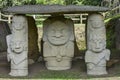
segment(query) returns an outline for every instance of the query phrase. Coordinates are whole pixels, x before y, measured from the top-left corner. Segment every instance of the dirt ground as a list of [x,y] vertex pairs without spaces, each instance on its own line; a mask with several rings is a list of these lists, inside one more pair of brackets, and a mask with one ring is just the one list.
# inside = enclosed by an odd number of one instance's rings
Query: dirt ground
[[[120,58],[118,57],[119,55],[118,53],[117,57],[113,56],[113,59],[117,59],[118,60],[117,62],[112,64],[111,66],[107,67],[108,73],[109,73],[108,75],[98,76],[88,76],[86,73],[86,68],[85,64],[84,59],[83,59],[79,57],[73,59],[72,64],[72,68],[68,70],[59,71],[55,71],[47,70],[45,66],[45,62],[43,61],[34,63],[34,64],[29,65],[29,75],[26,77],[18,77],[16,78],[29,79],[88,79],[97,78],[112,77],[120,77],[120,60],[119,60]],[[6,52],[0,54],[5,54],[1,56],[0,57],[0,78],[12,78],[14,77],[10,77],[8,74],[10,71],[10,65],[7,61],[6,56]]]

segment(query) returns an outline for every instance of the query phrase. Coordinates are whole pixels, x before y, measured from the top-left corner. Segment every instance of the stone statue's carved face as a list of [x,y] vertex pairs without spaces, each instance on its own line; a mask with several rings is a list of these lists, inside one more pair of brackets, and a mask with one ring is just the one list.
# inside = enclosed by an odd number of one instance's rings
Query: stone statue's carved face
[[99,39],[94,39],[96,40],[91,40],[90,43],[91,45],[90,46],[92,51],[95,52],[100,52],[104,50],[106,45],[105,42],[105,40]]
[[23,52],[24,48],[23,43],[20,41],[15,41],[17,42],[13,42],[11,43],[11,47],[12,51],[19,54],[19,53]]
[[91,20],[91,26],[94,28],[99,28],[104,26],[104,24],[102,20],[98,19],[99,20]]
[[89,19],[89,20],[91,24],[92,29],[93,28],[97,28],[104,27],[104,25],[103,16],[101,15],[92,15]]
[[12,23],[12,27],[16,30],[22,30],[26,25],[26,21],[24,17],[20,16],[18,17],[13,17]]
[[49,42],[54,45],[63,45],[64,44],[69,40],[70,36],[70,32],[68,31],[70,31],[68,26],[64,23],[59,21],[55,21],[57,22],[52,23],[49,27],[47,31],[49,31],[47,33],[47,37]]

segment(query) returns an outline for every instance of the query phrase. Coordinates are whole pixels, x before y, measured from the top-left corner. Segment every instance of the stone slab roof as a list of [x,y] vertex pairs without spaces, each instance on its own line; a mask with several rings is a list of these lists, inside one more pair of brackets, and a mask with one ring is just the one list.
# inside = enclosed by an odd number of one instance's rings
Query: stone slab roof
[[68,6],[62,5],[24,5],[20,6],[16,6],[4,8],[3,7],[2,12],[10,13],[21,14],[71,14],[80,13],[84,13],[99,12],[104,12],[109,10],[109,8],[96,6],[85,6],[71,5],[66,5]]

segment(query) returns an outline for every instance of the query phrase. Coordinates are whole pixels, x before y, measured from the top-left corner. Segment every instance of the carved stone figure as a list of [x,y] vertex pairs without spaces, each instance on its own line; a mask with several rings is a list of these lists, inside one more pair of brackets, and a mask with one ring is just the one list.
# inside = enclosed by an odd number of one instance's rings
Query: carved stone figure
[[87,74],[92,75],[100,75],[107,74],[106,67],[106,62],[109,60],[110,56],[110,52],[107,48],[106,50],[106,37],[105,28],[104,24],[102,20],[103,20],[101,15],[99,14],[93,14],[89,16],[88,19],[87,34],[87,46],[88,50],[86,52],[85,56],[85,60],[87,67]]
[[91,14],[88,16],[87,29],[87,47],[89,50],[89,40],[94,38],[92,37],[94,36],[98,37],[99,36],[104,37],[102,38],[106,40],[106,31],[103,20],[104,20],[103,16],[100,14]]
[[69,19],[67,19],[62,16],[57,16],[59,17],[50,17],[46,20],[44,22],[43,29],[44,27],[43,33],[44,31],[43,36],[43,42],[44,40],[43,47],[43,52],[44,60],[46,61],[46,65],[47,69],[54,70],[64,70],[69,69],[71,68],[71,64],[72,58],[74,55],[74,38],[73,21]]
[[106,41],[102,39],[98,38],[96,39],[91,39],[89,45],[90,46],[92,47],[88,50],[87,51],[85,55],[85,60],[87,67],[87,74],[92,75],[100,75],[107,74],[106,67],[106,61],[108,61],[110,56],[110,51],[104,47],[106,47]]
[[14,76],[27,76],[28,74],[28,59],[27,61],[28,57],[27,59],[28,51],[28,27],[27,18],[25,16],[21,15],[15,15],[14,17],[13,15],[12,24],[12,34],[7,36],[6,39],[7,37],[7,43],[8,47],[7,52],[8,52],[7,57],[9,62],[10,60],[11,66],[11,70],[9,74],[9,75]]

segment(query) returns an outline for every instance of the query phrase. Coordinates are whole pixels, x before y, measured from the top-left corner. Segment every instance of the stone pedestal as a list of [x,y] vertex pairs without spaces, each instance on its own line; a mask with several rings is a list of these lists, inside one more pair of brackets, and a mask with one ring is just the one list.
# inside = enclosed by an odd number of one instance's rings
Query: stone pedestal
[[43,47],[43,52],[44,60],[46,61],[46,65],[47,69],[52,70],[64,70],[69,69],[71,68],[71,64],[72,58],[74,55],[74,37],[73,22],[71,19],[67,19],[63,17],[65,16],[59,16],[57,17],[50,17],[44,21],[43,28],[44,28],[43,31],[44,32],[43,35],[43,42],[44,40]]
[[91,14],[91,16],[90,14],[88,18],[87,31],[87,50],[85,56],[85,60],[87,67],[87,74],[92,75],[102,75],[107,74],[106,67],[106,62],[109,60],[110,56],[110,52],[107,48],[106,50],[106,33],[104,24],[103,20],[103,16],[100,14]]
[[28,52],[28,25],[27,18],[23,15],[14,15],[12,21],[12,34],[7,36],[7,47],[8,45],[7,53],[7,57],[8,61],[10,61],[11,66],[11,70],[9,74],[9,75],[14,76],[27,76],[28,74],[28,56],[27,58]]

